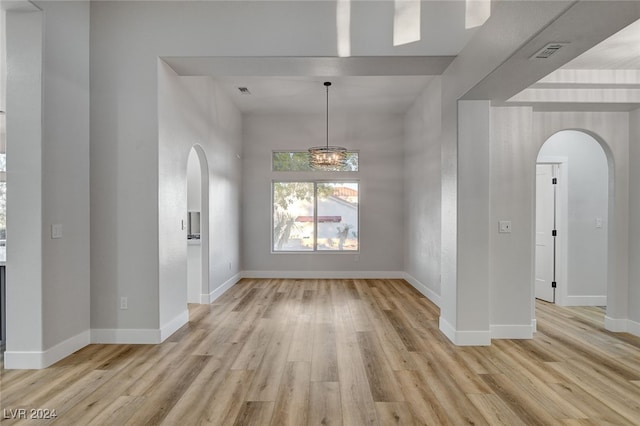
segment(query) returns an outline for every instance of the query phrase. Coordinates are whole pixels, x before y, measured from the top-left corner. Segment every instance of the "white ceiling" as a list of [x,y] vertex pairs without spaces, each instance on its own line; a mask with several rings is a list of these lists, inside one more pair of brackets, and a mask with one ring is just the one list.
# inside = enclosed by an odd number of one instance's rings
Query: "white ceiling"
[[[325,110],[323,81],[330,81],[334,84],[330,89],[330,109],[353,108],[402,113],[412,104],[432,77],[411,75],[375,76],[349,76],[345,72],[342,77],[308,77],[304,76],[288,77],[221,77],[217,79],[243,113],[277,112],[281,113],[320,112]],[[559,70],[549,75],[523,92],[525,99],[512,98],[512,101],[527,101],[541,104],[552,102],[551,108],[556,108],[563,104],[569,104],[592,103],[591,108],[631,109],[636,107],[638,95],[636,91],[640,90],[640,72],[631,74],[628,70],[640,70],[640,21],[636,21],[566,64]],[[624,96],[609,97],[611,89],[622,89]],[[246,87],[251,91],[252,95],[240,95],[237,88]],[[443,39],[447,39],[446,31],[439,29]],[[587,96],[579,91],[591,90]],[[460,50],[463,46],[462,42],[454,50]],[[582,70],[576,72],[568,70]]]
[[[242,113],[317,113],[324,112],[326,107],[326,90],[323,84],[326,80],[332,83],[329,89],[329,110],[354,109],[394,113],[403,113],[412,105],[432,77],[428,76],[358,76],[322,77],[217,77],[216,79]],[[238,87],[247,87],[252,94],[248,95],[240,94]]]
[[640,105],[640,19],[627,26],[529,87],[511,98],[510,103],[531,105],[540,110],[574,110],[627,111],[635,109]]
[[619,70],[623,69],[630,70],[628,69],[640,70],[640,20],[623,29],[563,66],[562,69],[590,69],[594,70],[611,69]]
[[[428,0],[399,3],[399,13],[395,1],[363,0],[342,0],[338,8],[334,0],[315,4],[318,12],[319,27],[327,30],[316,33],[315,42],[323,48],[315,50],[325,52],[322,57],[300,56],[297,62],[290,57],[276,58],[268,56],[243,60],[237,57],[225,58],[177,57],[163,58],[180,76],[212,75],[243,113],[294,113],[323,112],[325,107],[325,95],[324,80],[334,83],[330,90],[330,109],[346,108],[374,110],[398,113],[406,111],[416,99],[432,76],[441,74],[472,37],[486,18],[485,13],[490,10],[490,0]],[[416,22],[419,26],[419,40],[394,46],[395,29],[402,32]],[[418,20],[413,9],[409,20],[402,20],[402,5],[420,6]],[[341,19],[345,5],[348,9],[346,30],[342,34],[337,23],[345,23]],[[343,42],[348,42],[350,54],[338,59],[339,49]],[[247,87],[252,95],[240,95],[237,87]],[[338,50],[333,51],[337,42]]]
[[[313,113],[325,111],[325,81],[330,81],[330,108],[335,109],[345,108],[395,113],[401,113],[410,107],[432,77],[441,74],[453,60],[455,56],[368,56],[346,57],[163,57],[164,61],[180,76],[212,76],[243,113]],[[238,87],[247,87],[251,95],[241,95]]]

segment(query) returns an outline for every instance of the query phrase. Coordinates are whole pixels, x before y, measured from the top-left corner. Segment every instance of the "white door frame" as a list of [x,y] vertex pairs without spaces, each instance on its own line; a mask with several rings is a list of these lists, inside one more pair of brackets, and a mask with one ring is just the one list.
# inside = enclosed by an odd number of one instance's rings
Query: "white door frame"
[[559,278],[555,276],[557,251],[556,243],[557,237],[553,237],[553,230],[557,229],[556,210],[557,212],[556,201],[557,185],[552,183],[557,177],[558,164],[544,164],[536,163],[535,218],[535,233],[534,294],[536,298],[556,304],[557,293],[554,282]]
[[[201,233],[200,242],[200,275],[201,277],[198,298],[200,304],[207,304],[211,303],[211,298],[209,285],[210,273],[210,269],[209,254],[210,250],[209,245],[210,238],[209,231],[210,227],[209,216],[210,207],[209,204],[210,200],[209,193],[210,188],[208,160],[204,148],[198,144],[194,144],[189,151],[190,156],[192,150],[195,154],[198,161],[198,166],[200,178],[200,235]],[[188,256],[187,254],[187,269],[188,267]]]
[[[556,279],[557,283],[556,292],[556,299],[555,303],[560,306],[566,306],[566,302],[568,298],[568,243],[569,239],[568,230],[568,157],[560,156],[539,156],[535,164],[547,164],[558,165],[558,180],[556,198],[556,216],[558,235],[556,238]],[[535,292],[533,301],[535,305]],[[535,283],[532,291],[535,291]]]

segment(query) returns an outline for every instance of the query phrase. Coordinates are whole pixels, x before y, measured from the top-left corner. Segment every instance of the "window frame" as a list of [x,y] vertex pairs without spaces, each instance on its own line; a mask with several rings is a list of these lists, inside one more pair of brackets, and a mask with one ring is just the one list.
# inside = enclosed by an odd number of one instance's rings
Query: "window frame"
[[[270,215],[270,250],[271,254],[340,254],[360,254],[361,242],[361,227],[360,206],[361,196],[360,196],[362,184],[360,179],[272,179],[270,186],[271,193],[270,200],[271,200]],[[322,183],[335,184],[358,184],[358,190],[357,217],[358,223],[358,246],[357,250],[318,250],[318,208],[317,185]],[[274,194],[275,183],[295,183],[309,183],[313,184],[313,230],[314,234],[313,249],[309,250],[274,250],[275,239],[274,232],[274,215],[275,211]]]

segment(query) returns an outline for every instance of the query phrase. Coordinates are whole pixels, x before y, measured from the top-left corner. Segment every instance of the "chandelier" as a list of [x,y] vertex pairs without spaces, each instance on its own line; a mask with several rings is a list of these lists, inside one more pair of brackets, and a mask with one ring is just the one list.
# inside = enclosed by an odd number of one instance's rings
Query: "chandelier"
[[309,155],[309,164],[312,169],[328,171],[343,171],[346,165],[347,153],[346,148],[338,146],[329,146],[329,86],[331,86],[331,82],[325,82],[324,85],[326,88],[326,145],[312,147],[308,149]]

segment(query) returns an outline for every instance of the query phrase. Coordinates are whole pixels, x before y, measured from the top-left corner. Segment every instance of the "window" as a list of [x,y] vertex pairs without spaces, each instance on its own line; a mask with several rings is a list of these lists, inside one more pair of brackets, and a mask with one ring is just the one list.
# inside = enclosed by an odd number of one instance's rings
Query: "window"
[[[317,171],[309,166],[309,155],[307,151],[274,151],[272,154],[272,171]],[[357,172],[359,167],[359,152],[347,152],[347,160],[345,168],[340,171]]]
[[273,182],[272,190],[273,204],[273,232],[272,236],[274,252],[359,251],[359,184],[355,182]]

